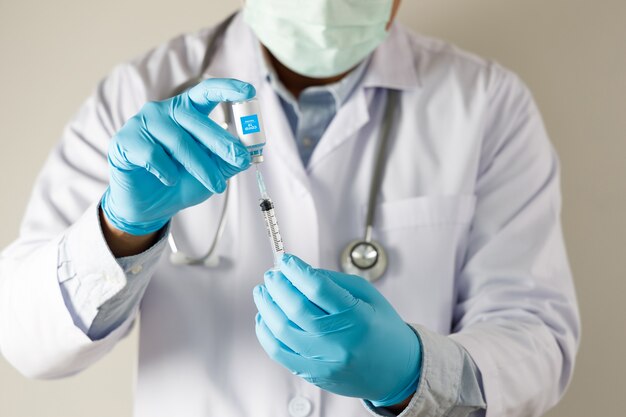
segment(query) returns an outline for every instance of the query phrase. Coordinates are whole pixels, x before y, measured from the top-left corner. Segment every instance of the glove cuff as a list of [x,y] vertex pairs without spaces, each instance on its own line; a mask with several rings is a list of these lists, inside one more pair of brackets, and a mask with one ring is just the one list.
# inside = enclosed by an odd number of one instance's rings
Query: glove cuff
[[127,221],[117,216],[112,209],[113,204],[111,204],[110,188],[107,188],[100,202],[100,206],[107,220],[116,228],[121,231],[132,235],[139,236],[145,235],[156,232],[163,228],[170,219],[160,219],[149,222],[135,223]]
[[418,335],[413,329],[413,328],[407,325],[414,337],[414,342],[411,348],[408,370],[412,373],[412,379],[398,393],[393,393],[382,399],[377,401],[369,400],[371,404],[377,407],[386,407],[400,403],[405,400],[416,392],[421,374],[422,354],[421,342]]

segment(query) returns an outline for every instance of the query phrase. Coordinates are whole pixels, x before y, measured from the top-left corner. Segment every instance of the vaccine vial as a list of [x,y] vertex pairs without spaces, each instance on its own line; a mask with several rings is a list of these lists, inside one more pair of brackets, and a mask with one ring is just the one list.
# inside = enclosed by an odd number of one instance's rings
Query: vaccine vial
[[266,139],[261,115],[259,102],[256,97],[249,100],[232,103],[233,121],[235,125],[237,136],[250,152],[252,163],[257,164],[263,162],[263,149],[266,143]]

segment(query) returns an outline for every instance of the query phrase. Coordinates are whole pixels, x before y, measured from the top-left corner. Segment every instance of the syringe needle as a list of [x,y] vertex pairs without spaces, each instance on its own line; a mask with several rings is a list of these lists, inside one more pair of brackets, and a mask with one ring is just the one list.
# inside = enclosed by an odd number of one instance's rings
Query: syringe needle
[[268,195],[262,175],[259,169],[259,164],[255,165],[256,169],[256,173],[257,181],[259,189],[261,196],[262,199],[269,199],[269,195]]

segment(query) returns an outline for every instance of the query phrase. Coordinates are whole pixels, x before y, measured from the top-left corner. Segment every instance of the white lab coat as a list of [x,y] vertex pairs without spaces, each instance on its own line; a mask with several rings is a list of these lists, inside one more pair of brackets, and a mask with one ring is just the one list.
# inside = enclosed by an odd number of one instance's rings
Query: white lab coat
[[[570,379],[579,338],[578,312],[561,233],[558,162],[529,92],[516,77],[499,66],[394,25],[389,38],[376,50],[362,84],[337,114],[304,169],[280,103],[252,57],[257,44],[251,32],[237,16],[208,71],[211,76],[243,79],[256,85],[269,138],[262,169],[278,215],[286,248],[315,266],[337,270],[340,250],[349,240],[363,235],[365,208],[386,88],[400,89],[401,101],[376,214],[374,235],[389,251],[389,270],[376,285],[406,321],[449,337],[468,351],[481,371],[489,416],[537,415],[557,402]],[[180,37],[113,71],[72,120],[37,180],[18,240],[3,253],[0,280],[0,346],[6,359],[27,376],[53,378],[79,372],[107,353],[128,331],[132,317],[105,339],[94,342],[75,326],[58,289],[58,245],[67,240],[74,273],[122,284],[131,277],[119,268],[100,234],[95,207],[107,184],[106,148],[110,138],[146,101],[162,98],[175,86],[196,75],[204,52],[207,31]],[[227,227],[217,249],[223,260],[218,268],[171,266],[165,250],[141,303],[140,345],[135,410],[137,416],[284,416],[291,397],[299,395],[312,401],[311,416],[355,416],[368,414],[358,400],[334,396],[298,379],[266,356],[255,337],[252,289],[271,265],[271,255],[258,205],[258,192],[252,171],[234,177]],[[171,226],[183,250],[197,255],[206,250],[214,234],[222,198],[216,197],[176,216]]]

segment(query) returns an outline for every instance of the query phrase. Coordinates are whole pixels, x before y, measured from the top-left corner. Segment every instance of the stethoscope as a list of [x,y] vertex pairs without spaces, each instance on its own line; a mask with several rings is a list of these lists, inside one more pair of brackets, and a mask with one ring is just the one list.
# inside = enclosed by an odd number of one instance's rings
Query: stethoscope
[[[374,155],[375,163],[371,181],[365,223],[365,232],[363,238],[355,239],[348,243],[342,251],[340,257],[340,265],[343,272],[358,275],[371,282],[380,279],[388,267],[388,257],[386,251],[380,243],[372,239],[372,235],[377,199],[381,186],[386,159],[385,155],[391,132],[393,117],[398,101],[398,92],[394,90],[388,90],[387,101],[378,146]],[[178,248],[173,232],[168,235],[168,242],[171,250],[170,262],[175,265],[202,265],[212,268],[218,267],[220,261],[216,249],[225,229],[228,207],[230,186],[227,186],[223,199],[222,208],[216,232],[207,252],[203,255],[198,257],[190,257]],[[206,50],[201,67],[200,75],[192,78],[173,89],[169,97],[177,95],[201,82],[206,78],[205,73],[226,31],[236,14],[233,14],[219,24],[209,36]],[[232,125],[231,112],[224,105],[224,129]]]

